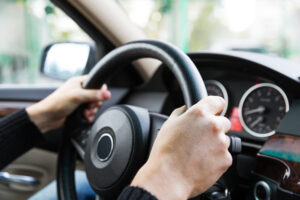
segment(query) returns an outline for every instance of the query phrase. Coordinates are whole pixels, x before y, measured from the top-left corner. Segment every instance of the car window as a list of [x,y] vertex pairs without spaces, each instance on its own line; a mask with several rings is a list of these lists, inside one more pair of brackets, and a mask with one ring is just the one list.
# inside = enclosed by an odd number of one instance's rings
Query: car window
[[299,41],[300,23],[299,19],[300,11],[300,1],[298,0],[229,0],[175,0],[118,0],[118,1],[132,21],[142,28],[147,33],[149,37],[162,39],[174,43],[185,51],[214,50],[238,50],[274,54],[291,59],[300,60],[300,39]]
[[91,39],[79,28],[77,24],[58,8],[47,0],[0,0],[0,39],[0,83],[4,84],[55,84],[59,82],[59,81],[42,76],[39,71],[41,54],[45,46],[51,43],[61,41],[91,42]]

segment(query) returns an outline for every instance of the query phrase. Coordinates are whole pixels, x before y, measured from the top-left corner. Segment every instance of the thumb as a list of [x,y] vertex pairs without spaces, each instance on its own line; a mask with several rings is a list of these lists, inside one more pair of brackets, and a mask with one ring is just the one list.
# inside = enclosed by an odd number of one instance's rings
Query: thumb
[[169,118],[175,118],[179,116],[186,111],[186,106],[184,106],[186,105],[182,106],[174,110],[171,114]]

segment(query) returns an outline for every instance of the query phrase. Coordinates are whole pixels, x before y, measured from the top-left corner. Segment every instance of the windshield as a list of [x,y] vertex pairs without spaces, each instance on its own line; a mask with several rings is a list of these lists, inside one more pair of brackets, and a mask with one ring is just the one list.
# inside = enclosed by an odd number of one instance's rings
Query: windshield
[[178,46],[186,52],[204,50],[238,50],[272,54],[300,61],[300,42],[298,38],[300,30],[300,1],[298,0],[229,0],[129,0],[118,0],[132,21],[145,31],[150,38],[156,38],[165,40],[173,43]]

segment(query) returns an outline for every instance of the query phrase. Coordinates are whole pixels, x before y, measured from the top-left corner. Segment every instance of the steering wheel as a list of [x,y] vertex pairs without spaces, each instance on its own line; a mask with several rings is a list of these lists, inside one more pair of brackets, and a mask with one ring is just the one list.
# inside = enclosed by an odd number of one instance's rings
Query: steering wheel
[[[77,109],[67,120],[64,132],[63,144],[59,154],[57,175],[58,189],[58,198],[64,200],[77,199],[74,177],[75,164],[77,154],[82,158],[86,171],[89,183],[95,192],[99,195],[101,199],[116,199],[124,187],[128,185],[140,167],[144,164],[148,157],[154,141],[161,126],[168,117],[157,113],[151,113],[147,109],[129,105],[116,105],[109,108],[93,121],[95,122],[90,126],[83,122],[81,115],[82,108]],[[89,74],[88,79],[84,82],[83,87],[89,89],[99,88],[115,70],[139,58],[154,58],[163,62],[172,72],[176,78],[179,84],[183,94],[185,105],[189,108],[207,95],[205,85],[197,69],[189,57],[180,50],[174,46],[160,41],[150,40],[144,40],[142,41],[132,42],[119,47],[107,54],[104,58],[99,61]]]

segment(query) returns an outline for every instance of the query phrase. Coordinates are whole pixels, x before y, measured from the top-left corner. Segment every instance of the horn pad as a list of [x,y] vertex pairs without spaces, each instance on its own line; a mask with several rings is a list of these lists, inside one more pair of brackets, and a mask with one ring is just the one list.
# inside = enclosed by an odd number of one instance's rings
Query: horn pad
[[98,117],[91,129],[87,143],[87,148],[85,152],[84,162],[86,167],[86,171],[89,182],[94,190],[102,197],[110,198],[114,198],[114,195],[118,195],[125,186],[128,185],[137,171],[143,164],[147,157],[148,144],[147,143],[149,137],[150,127],[150,118],[149,113],[146,109],[125,105],[118,105],[110,108]]

